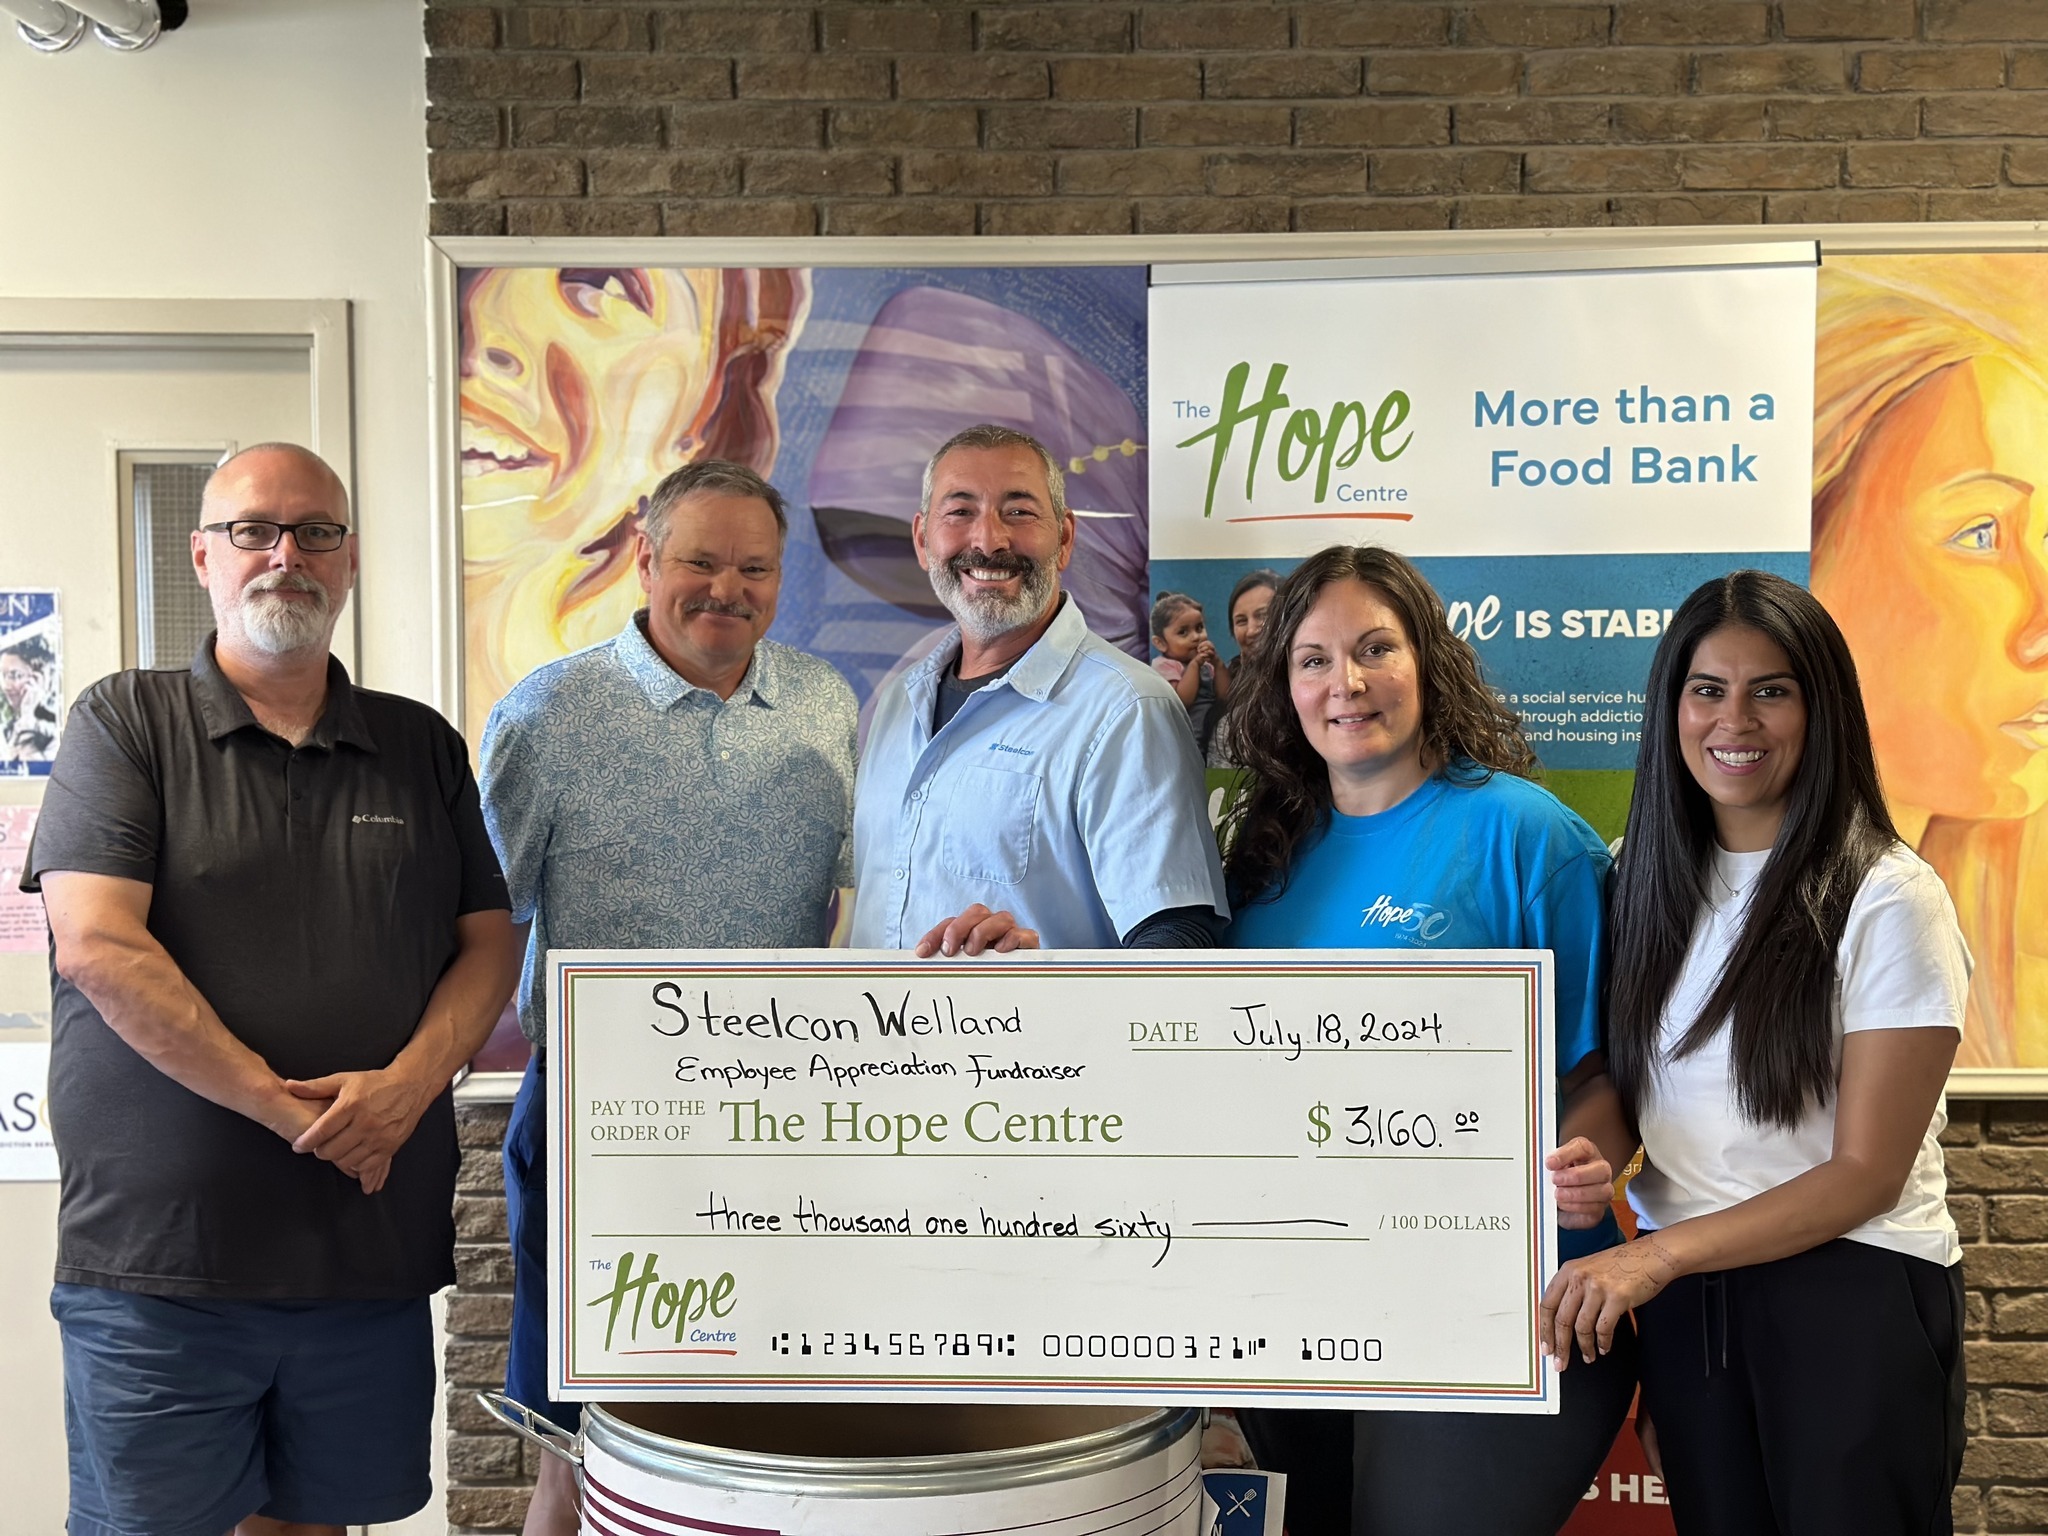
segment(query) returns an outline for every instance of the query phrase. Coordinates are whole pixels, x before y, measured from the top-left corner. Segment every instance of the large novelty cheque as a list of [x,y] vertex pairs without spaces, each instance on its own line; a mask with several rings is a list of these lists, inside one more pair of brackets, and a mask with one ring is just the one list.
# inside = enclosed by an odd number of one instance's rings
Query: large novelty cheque
[[550,952],[552,1364],[561,1398],[1210,1403],[1555,1412],[1555,1387],[1535,1348],[1536,1301],[1555,1266],[1554,1203],[1541,1163],[1553,1140],[1551,956],[1546,952],[1218,952],[1145,952],[932,963],[884,952],[554,952]]

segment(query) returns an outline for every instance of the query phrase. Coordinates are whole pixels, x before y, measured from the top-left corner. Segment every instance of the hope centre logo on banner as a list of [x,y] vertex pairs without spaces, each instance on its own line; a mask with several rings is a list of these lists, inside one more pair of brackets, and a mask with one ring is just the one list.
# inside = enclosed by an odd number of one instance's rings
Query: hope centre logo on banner
[[1406,488],[1378,485],[1356,486],[1343,477],[1369,449],[1372,463],[1386,464],[1400,457],[1412,440],[1412,431],[1392,440],[1409,416],[1411,398],[1401,389],[1388,389],[1368,418],[1366,404],[1357,400],[1333,401],[1326,416],[1309,405],[1289,410],[1292,402],[1283,389],[1290,365],[1277,362],[1268,367],[1263,393],[1256,401],[1246,402],[1245,389],[1252,365],[1244,360],[1231,367],[1223,380],[1218,407],[1183,398],[1171,404],[1176,416],[1209,422],[1173,446],[1178,450],[1209,444],[1208,480],[1201,514],[1206,519],[1214,515],[1217,487],[1240,427],[1249,427],[1249,448],[1245,455],[1245,502],[1253,503],[1270,427],[1282,411],[1287,412],[1278,433],[1273,435],[1272,470],[1285,485],[1301,481],[1314,468],[1312,499],[1320,507],[1332,493],[1333,471],[1338,474],[1335,490],[1339,504],[1364,500],[1406,500]]

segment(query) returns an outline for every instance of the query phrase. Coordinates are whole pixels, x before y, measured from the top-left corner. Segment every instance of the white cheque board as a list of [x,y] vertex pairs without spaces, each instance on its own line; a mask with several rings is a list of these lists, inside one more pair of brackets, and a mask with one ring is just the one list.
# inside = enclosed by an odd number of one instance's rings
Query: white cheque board
[[1536,1302],[1556,1263],[1553,1195],[1541,1161],[1553,1141],[1552,982],[1549,952],[1116,951],[920,963],[897,952],[552,952],[548,958],[552,1374],[561,1399],[979,1400],[1347,1406],[1555,1412],[1555,1387],[1534,1348]]

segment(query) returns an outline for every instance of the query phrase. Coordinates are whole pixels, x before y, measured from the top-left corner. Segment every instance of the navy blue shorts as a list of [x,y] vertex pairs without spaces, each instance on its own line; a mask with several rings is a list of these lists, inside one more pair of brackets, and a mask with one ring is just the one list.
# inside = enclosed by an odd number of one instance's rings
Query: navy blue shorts
[[546,1084],[543,1057],[537,1052],[529,1062],[510,1114],[503,1154],[508,1227],[514,1266],[514,1295],[507,1367],[506,1395],[572,1432],[580,1426],[581,1404],[556,1402],[548,1396],[547,1321],[548,1298]]
[[50,1303],[62,1336],[72,1536],[220,1536],[252,1513],[287,1522],[350,1525],[396,1522],[428,1503],[435,1374],[429,1301],[259,1301],[153,1296],[93,1286],[57,1284]]

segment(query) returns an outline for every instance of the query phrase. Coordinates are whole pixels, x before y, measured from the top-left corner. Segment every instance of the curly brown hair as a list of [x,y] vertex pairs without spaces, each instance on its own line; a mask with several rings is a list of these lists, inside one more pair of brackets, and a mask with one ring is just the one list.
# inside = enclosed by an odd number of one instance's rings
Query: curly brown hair
[[1328,766],[1307,740],[1289,690],[1293,638],[1327,586],[1355,579],[1373,588],[1393,608],[1416,654],[1422,713],[1422,750],[1425,767],[1483,778],[1499,771],[1530,779],[1537,776],[1536,758],[1521,734],[1519,719],[1486,683],[1476,651],[1448,627],[1443,601],[1408,559],[1383,547],[1336,545],[1305,560],[1276,588],[1261,644],[1234,666],[1231,726],[1234,754],[1252,782],[1225,814],[1226,870],[1235,902],[1275,899],[1285,890],[1296,852],[1310,835],[1325,829],[1334,808]]

